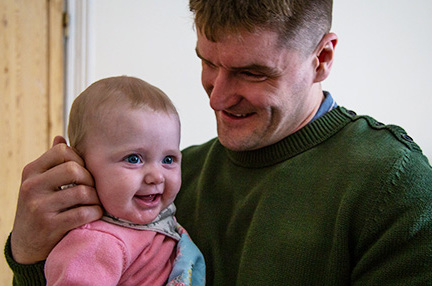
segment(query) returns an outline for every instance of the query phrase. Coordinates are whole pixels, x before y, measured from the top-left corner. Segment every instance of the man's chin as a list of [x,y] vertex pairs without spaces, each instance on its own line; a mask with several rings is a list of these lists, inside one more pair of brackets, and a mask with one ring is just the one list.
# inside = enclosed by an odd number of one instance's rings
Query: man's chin
[[240,136],[237,136],[240,134],[234,135],[229,135],[223,134],[225,135],[218,135],[219,140],[222,145],[229,150],[241,152],[242,151],[251,151],[259,148],[257,143],[253,139]]

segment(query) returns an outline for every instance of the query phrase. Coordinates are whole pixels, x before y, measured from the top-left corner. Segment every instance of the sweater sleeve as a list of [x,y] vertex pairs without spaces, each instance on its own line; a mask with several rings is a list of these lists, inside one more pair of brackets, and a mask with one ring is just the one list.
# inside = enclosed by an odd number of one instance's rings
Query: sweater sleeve
[[425,158],[417,152],[406,152],[394,165],[386,182],[382,182],[377,190],[370,190],[371,193],[376,191],[380,194],[377,198],[373,209],[369,210],[370,216],[365,228],[359,238],[360,242],[355,249],[355,254],[354,268],[352,274],[352,281],[354,285],[432,285],[432,169]]
[[33,264],[26,265],[17,263],[13,258],[11,248],[10,235],[5,246],[5,257],[8,264],[14,274],[13,281],[13,285],[19,286],[20,285],[36,286],[41,285],[46,285],[46,282],[44,274],[44,267],[45,261],[43,261]]
[[45,264],[45,273],[48,285],[117,285],[126,266],[127,260],[127,252],[124,243],[112,234],[101,231],[84,229],[79,228],[74,230],[69,233],[57,244],[48,257]]

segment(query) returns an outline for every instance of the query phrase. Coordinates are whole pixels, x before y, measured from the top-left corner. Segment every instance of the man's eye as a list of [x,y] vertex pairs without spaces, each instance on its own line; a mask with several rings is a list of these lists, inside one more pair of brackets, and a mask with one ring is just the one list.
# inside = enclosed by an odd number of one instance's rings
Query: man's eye
[[174,161],[173,157],[171,156],[166,156],[162,161],[163,164],[172,164]]
[[125,160],[129,163],[133,164],[137,164],[142,162],[139,156],[135,154],[134,154],[127,156]]
[[244,76],[254,81],[261,81],[267,79],[267,76],[263,75],[264,74],[255,73],[248,71],[244,71],[240,73]]

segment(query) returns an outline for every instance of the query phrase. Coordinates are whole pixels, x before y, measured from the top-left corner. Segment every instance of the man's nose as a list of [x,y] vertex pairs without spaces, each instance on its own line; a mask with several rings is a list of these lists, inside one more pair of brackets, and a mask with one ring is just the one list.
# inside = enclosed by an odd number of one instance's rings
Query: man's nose
[[219,71],[213,79],[210,85],[210,89],[207,91],[209,95],[210,99],[210,105],[213,110],[217,111],[226,109],[236,104],[238,100],[238,95],[236,92],[236,83],[234,78],[227,72],[223,70],[219,70]]

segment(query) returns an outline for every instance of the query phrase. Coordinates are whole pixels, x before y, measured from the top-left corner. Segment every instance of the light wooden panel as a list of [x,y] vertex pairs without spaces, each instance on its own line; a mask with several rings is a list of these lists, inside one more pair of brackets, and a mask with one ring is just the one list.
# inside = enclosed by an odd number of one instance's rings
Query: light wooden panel
[[49,65],[49,82],[48,86],[49,90],[48,97],[49,102],[48,109],[48,135],[49,144],[51,144],[51,139],[57,135],[64,135],[64,68],[64,60],[63,22],[64,0],[50,0],[48,9],[49,13],[48,24],[49,32],[48,34],[49,38],[48,47],[49,51],[48,55]]
[[[0,244],[3,245],[12,228],[22,169],[25,164],[35,159],[49,148],[51,139],[54,134],[63,134],[63,53],[62,22],[63,0],[0,0],[0,150],[0,180],[2,185],[0,189]],[[11,285],[12,274],[4,259],[0,259],[0,285]]]

